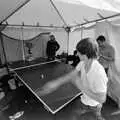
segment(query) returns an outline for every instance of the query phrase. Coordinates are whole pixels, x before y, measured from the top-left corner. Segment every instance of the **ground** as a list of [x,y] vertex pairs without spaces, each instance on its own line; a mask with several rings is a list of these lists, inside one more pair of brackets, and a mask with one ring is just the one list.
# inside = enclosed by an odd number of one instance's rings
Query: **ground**
[[[81,116],[76,115],[75,112],[77,108],[78,110],[79,98],[79,97],[74,100],[69,104],[61,110],[54,115],[52,114],[44,108],[43,104],[27,89],[23,90],[19,89],[15,91],[11,91],[8,98],[11,98],[11,96],[14,96],[12,100],[12,104],[10,101],[9,106],[6,110],[0,112],[0,120],[9,120],[9,116],[12,115],[17,112],[23,110],[24,112],[24,114],[19,118],[16,120],[95,120],[94,115],[92,113],[88,113]],[[118,109],[117,104],[112,100],[108,97],[106,102],[103,106],[102,113],[104,117],[107,120],[120,120],[120,109]],[[28,96],[25,96],[25,90],[26,92]],[[26,97],[28,101],[25,101]]]

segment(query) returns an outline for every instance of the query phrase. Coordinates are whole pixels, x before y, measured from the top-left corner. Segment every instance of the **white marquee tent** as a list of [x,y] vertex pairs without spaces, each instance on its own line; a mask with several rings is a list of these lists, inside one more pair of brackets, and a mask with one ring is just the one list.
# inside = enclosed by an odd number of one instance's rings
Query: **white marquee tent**
[[[120,21],[120,0],[14,0],[10,1],[6,0],[0,0],[0,23],[8,26],[2,31],[2,34],[4,34],[3,38],[4,45],[7,49],[7,56],[6,56],[8,61],[13,61],[13,60],[15,56],[10,57],[11,52],[9,51],[15,51],[15,50],[8,46],[12,45],[17,46],[16,51],[19,51],[19,46],[17,41],[15,44],[15,39],[16,40],[32,40],[34,37],[37,42],[36,42],[38,45],[38,39],[42,39],[43,41],[48,38],[41,36],[41,33],[47,33],[52,32],[55,36],[59,43],[60,43],[61,47],[59,52],[61,52],[65,51],[69,53],[72,53],[75,48],[76,43],[81,39],[81,38],[90,36],[91,37],[95,38],[99,35],[101,34],[105,35],[108,41],[115,47],[116,53],[116,60],[115,64],[117,67],[118,75],[113,75],[116,77],[112,78],[117,82],[112,83],[112,88],[110,93],[117,102],[119,102],[120,96],[119,88],[120,82],[119,76],[120,76],[119,72],[120,70],[120,56],[119,49],[120,51],[119,43],[120,45],[119,39],[119,35],[120,29],[119,25]],[[37,51],[39,46],[33,50],[35,54],[35,56],[39,56],[39,52],[35,52]],[[17,60],[24,57],[17,56]],[[22,48],[23,48],[22,43],[19,43],[21,47]],[[14,39],[14,41],[10,43],[9,41]],[[36,36],[38,36],[38,38],[35,37]],[[9,43],[9,45],[6,44]]]
[[[48,28],[56,28],[56,29],[69,27],[74,30],[77,27],[81,27],[79,26],[84,25],[89,22],[93,24],[95,24],[97,20],[98,21],[102,20],[106,18],[112,18],[108,20],[110,20],[114,18],[119,18],[119,4],[120,4],[119,0],[113,0],[115,1],[109,0],[96,0],[89,0],[89,2],[86,0],[38,0],[13,0],[9,2],[10,1],[4,0],[0,0],[0,22],[3,23],[7,20],[9,26],[12,25],[17,26],[21,29],[21,25],[29,26],[34,26],[39,25],[41,29],[38,29],[37,35],[41,30],[42,30],[55,32]],[[74,33],[74,35],[69,34],[70,37],[68,39],[68,35],[63,35],[65,36],[61,38],[61,36],[57,34],[56,36],[61,45],[61,40],[65,40],[65,47],[61,47],[60,51],[64,50],[65,52],[67,47],[67,52],[72,53],[73,49],[75,48],[76,42],[80,39],[81,35],[81,33],[78,34]],[[17,35],[11,32],[10,27],[9,29],[5,29],[3,32],[12,37],[19,38]],[[32,37],[36,35],[35,34],[35,31],[33,35],[30,31],[29,36],[28,33],[24,34],[23,39],[27,39]],[[94,34],[93,33],[85,32],[89,34]],[[75,38],[74,39],[75,36],[79,36]],[[47,27],[48,30],[46,30]],[[70,46],[73,45],[72,47]]]
[[[18,39],[24,39],[24,40],[32,38],[38,34],[43,31],[45,32],[49,31],[54,33],[52,34],[55,34],[56,38],[59,42],[61,46],[61,48],[59,51],[59,53],[66,51],[71,54],[75,48],[77,42],[81,37],[88,36],[94,36],[94,30],[87,30],[87,32],[81,33],[82,32],[77,33],[77,32],[70,34],[72,33],[70,32],[68,37],[68,32],[66,33],[64,28],[69,27],[67,28],[71,28],[71,31],[72,31],[88,23],[94,24],[98,21],[100,21],[104,19],[109,18],[110,21],[113,21],[115,17],[115,19],[119,18],[120,13],[119,12],[119,7],[120,3],[119,0],[89,0],[90,1],[84,0],[38,0],[13,0],[9,2],[10,1],[4,0],[0,0],[0,21],[1,23],[5,23],[7,21],[9,25],[6,28],[3,32],[4,33],[11,37]],[[24,23],[24,32],[21,30],[23,30],[21,26],[23,25]],[[13,25],[12,29],[9,27]],[[36,27],[36,25],[38,26],[40,27]]]

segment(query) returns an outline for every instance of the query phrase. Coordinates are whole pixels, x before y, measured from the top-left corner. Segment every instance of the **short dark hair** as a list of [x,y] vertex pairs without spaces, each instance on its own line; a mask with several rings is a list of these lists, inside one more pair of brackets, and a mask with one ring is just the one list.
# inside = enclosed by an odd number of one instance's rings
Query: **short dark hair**
[[51,38],[55,38],[55,36],[51,34],[50,37]]
[[104,36],[103,35],[101,35],[99,36],[98,37],[96,40],[98,42],[99,41],[104,42],[106,40]]
[[79,53],[80,51],[80,54],[85,55],[89,58],[87,59],[91,58],[94,59],[92,58],[97,58],[98,54],[98,45],[95,40],[94,42],[93,40],[89,38],[85,38],[81,40],[77,43],[76,48]]

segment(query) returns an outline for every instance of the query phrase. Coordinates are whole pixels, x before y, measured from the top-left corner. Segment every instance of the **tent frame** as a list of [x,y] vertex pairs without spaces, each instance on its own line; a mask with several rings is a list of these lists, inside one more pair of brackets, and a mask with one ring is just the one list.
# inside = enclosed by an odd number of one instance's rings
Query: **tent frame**
[[20,6],[17,8],[11,13],[7,16],[5,16],[7,17],[3,19],[0,23],[1,24],[14,14],[16,12],[29,2],[31,0],[26,0],[28,1],[24,1],[26,2],[24,3]]
[[[2,67],[6,67],[8,74],[10,73],[8,65],[7,59],[4,47],[3,36],[2,38],[2,33],[0,31],[0,36],[2,48],[3,53],[4,57],[4,64],[1,65],[5,65]],[[2,61],[1,60],[1,62],[2,62]]]
[[[8,74],[10,73],[9,69],[6,55],[4,47],[4,41],[3,43],[2,33],[1,32],[3,31],[0,31],[0,35],[2,47],[5,61],[4,65],[6,66]],[[1,26],[2,24],[2,23],[8,19],[10,17],[16,12],[30,1],[31,0],[26,0],[25,2],[13,11],[13,12],[6,16],[7,17],[3,19],[0,23]]]
[[103,20],[109,19],[120,16],[120,13],[116,14],[115,14],[111,16],[106,17],[100,16],[99,12],[98,15],[102,18],[98,19],[89,21],[87,21],[83,23],[71,26],[69,27],[73,28],[76,27],[83,26],[90,23],[99,22]]
[[[101,21],[107,19],[109,19],[115,17],[120,16],[120,12],[119,14],[117,14],[103,18],[102,17],[99,19],[88,21],[88,20],[84,23],[79,24],[75,25],[72,26],[68,25],[67,24],[62,16],[55,5],[52,0],[50,0],[50,2],[56,11],[59,16],[63,22],[65,26],[61,27],[55,26],[41,26],[27,25],[23,25],[22,26],[29,27],[41,27],[56,28],[64,28],[67,33],[68,37],[67,44],[67,54],[69,51],[69,35],[71,31],[71,28],[82,26],[87,24],[96,22]],[[4,21],[5,21],[16,12],[31,0],[27,0],[26,2],[17,8],[4,19],[0,22],[0,24],[1,26]],[[7,66],[7,62],[6,55],[4,50],[4,46],[3,39],[0,31],[0,36],[2,44],[4,55],[5,59],[5,63]],[[8,25],[9,26],[20,26],[22,25]]]

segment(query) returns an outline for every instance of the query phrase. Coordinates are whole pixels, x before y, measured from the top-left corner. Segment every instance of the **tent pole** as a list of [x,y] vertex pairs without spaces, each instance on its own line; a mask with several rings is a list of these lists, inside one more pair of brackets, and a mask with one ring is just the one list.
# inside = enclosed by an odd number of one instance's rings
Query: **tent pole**
[[[44,26],[38,25],[40,26],[32,25],[25,25],[24,23],[24,27],[31,27],[35,28],[33,27],[38,28],[42,27],[45,28],[56,28],[61,29],[65,27],[61,26]],[[21,27],[23,25],[17,24],[9,24],[6,26],[15,27]],[[1,25],[5,25],[7,24],[3,24]]]
[[67,32],[68,39],[67,42],[67,56],[69,53],[69,32]]
[[25,61],[25,55],[24,42],[24,35],[23,30],[23,26],[21,27],[22,33],[22,56],[24,63]]
[[0,33],[0,38],[2,47],[4,58],[4,65],[6,66],[8,74],[10,73],[8,65],[7,59],[5,51],[3,39],[1,31]]
[[67,24],[64,19],[55,5],[52,0],[50,0],[51,3],[54,8],[61,19],[66,26],[67,26]]
[[66,27],[65,30],[67,33],[67,39],[68,37],[67,42],[67,56],[69,53],[69,37],[71,29],[70,27]]
[[83,28],[81,24],[81,29],[82,27],[81,32],[81,40],[83,37]]
[[71,26],[69,27],[76,27],[85,25],[91,23],[98,22],[106,19],[110,19],[111,18],[120,16],[120,12],[119,14],[117,14],[110,16],[98,19],[94,20],[88,21],[84,23]]

